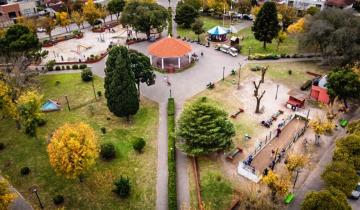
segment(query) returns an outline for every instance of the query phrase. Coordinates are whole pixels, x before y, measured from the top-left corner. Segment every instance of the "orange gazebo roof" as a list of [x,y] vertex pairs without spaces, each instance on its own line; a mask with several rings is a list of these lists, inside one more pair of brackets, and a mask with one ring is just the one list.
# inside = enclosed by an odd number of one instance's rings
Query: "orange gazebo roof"
[[180,57],[191,52],[192,51],[192,47],[187,43],[181,40],[170,37],[169,37],[162,39],[154,43],[148,47],[148,50],[151,55],[163,58],[172,57]]

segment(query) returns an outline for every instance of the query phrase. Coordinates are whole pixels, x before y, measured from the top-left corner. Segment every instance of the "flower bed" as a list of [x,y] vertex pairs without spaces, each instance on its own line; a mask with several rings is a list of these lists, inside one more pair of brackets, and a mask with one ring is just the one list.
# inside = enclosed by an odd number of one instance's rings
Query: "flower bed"
[[90,30],[92,30],[92,32],[96,33],[100,33],[105,32],[105,28],[103,27],[94,27]]
[[145,41],[148,39],[145,38],[135,38],[131,39],[127,39],[126,41],[126,44],[129,45]]
[[60,42],[76,38],[76,39],[80,39],[83,38],[83,32],[78,32],[80,31],[75,32],[74,30],[73,34],[70,34],[62,36],[57,37],[52,40],[44,40],[42,43],[42,47],[50,47],[55,45]]
[[308,58],[319,57],[322,55],[308,54],[276,54],[270,53],[272,54],[257,54],[251,55],[247,58],[250,60],[276,60],[282,58]]

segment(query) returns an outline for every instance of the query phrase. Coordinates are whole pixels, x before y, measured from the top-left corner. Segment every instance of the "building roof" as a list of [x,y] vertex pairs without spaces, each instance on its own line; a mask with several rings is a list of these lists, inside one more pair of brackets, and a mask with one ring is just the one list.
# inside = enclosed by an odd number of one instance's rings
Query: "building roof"
[[327,83],[327,75],[324,75],[319,81],[318,85],[319,87],[327,89],[326,85]]
[[149,54],[159,57],[163,58],[172,57],[179,57],[183,56],[192,51],[192,47],[187,43],[181,40],[170,37],[169,37],[162,39],[154,43],[148,47]]
[[229,29],[219,26],[216,26],[206,32],[210,33],[208,34],[215,35],[223,35],[229,33]]
[[341,8],[343,8],[353,4],[356,1],[354,0],[326,0],[325,4],[329,6],[333,6]]

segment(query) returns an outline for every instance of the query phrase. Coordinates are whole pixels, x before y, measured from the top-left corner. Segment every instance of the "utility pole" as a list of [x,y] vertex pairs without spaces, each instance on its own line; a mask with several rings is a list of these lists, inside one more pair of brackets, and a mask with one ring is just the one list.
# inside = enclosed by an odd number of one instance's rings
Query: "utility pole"
[[224,81],[225,68],[225,65],[223,68],[223,76],[222,80]]
[[275,99],[276,101],[277,99],[278,93],[279,85],[277,84],[276,94]]

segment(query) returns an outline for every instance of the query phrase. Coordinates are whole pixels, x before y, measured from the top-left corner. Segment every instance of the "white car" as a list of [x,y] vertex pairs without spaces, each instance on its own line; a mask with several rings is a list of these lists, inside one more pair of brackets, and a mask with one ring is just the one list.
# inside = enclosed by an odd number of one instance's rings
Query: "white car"
[[221,51],[228,54],[229,52],[230,46],[223,44],[222,46],[221,44],[220,51]]
[[352,192],[350,198],[353,199],[358,200],[360,197],[360,182],[359,182],[356,187]]
[[37,28],[37,32],[40,33],[47,31],[43,28]]
[[238,50],[236,48],[232,47],[230,49],[229,47],[228,54],[229,54],[234,57],[236,57],[238,54]]

